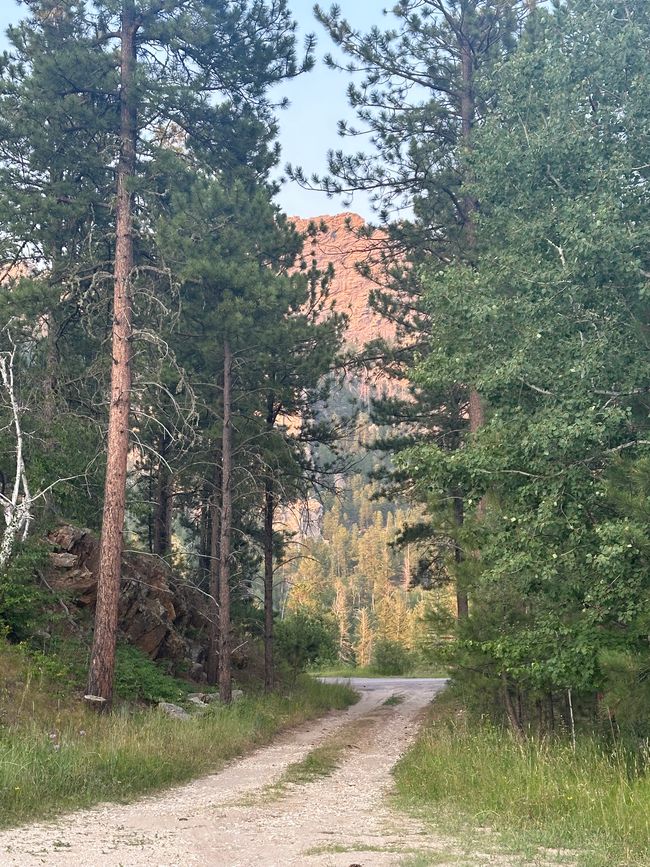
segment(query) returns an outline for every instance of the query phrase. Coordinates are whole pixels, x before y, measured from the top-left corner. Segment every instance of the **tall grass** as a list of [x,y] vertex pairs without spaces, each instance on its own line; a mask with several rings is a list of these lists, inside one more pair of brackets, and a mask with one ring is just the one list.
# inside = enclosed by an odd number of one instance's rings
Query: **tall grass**
[[212,705],[208,711],[188,721],[169,720],[154,709],[103,717],[81,709],[70,722],[53,723],[50,729],[35,724],[10,727],[0,730],[0,825],[11,825],[108,800],[127,801],[140,794],[185,781],[218,768],[226,761],[253,747],[267,742],[280,730],[321,714],[329,709],[346,707],[354,701],[356,695],[345,686],[324,684],[305,677],[289,690],[267,696],[244,698],[228,707]]
[[650,864],[650,775],[646,772],[644,755],[636,756],[622,748],[609,749],[592,736],[580,736],[574,753],[570,743],[557,740],[519,742],[506,731],[484,724],[474,728],[459,720],[442,719],[432,723],[396,768],[396,782],[401,797],[407,804],[440,808],[447,818],[454,815],[463,821],[484,826],[505,834],[515,846],[535,845],[575,850],[575,861],[582,864],[633,865]]

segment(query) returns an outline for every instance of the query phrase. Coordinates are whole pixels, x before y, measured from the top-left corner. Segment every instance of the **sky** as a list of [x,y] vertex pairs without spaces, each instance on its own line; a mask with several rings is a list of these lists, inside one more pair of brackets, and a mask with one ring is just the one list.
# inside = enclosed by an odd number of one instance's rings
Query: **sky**
[[[348,80],[347,74],[327,69],[322,59],[332,48],[328,35],[313,17],[313,0],[290,0],[290,6],[299,25],[301,43],[309,32],[317,35],[317,64],[313,71],[285,84],[280,90],[290,101],[290,107],[279,114],[281,154],[281,164],[291,163],[302,167],[308,176],[315,172],[322,174],[326,167],[326,154],[329,149],[341,147],[346,148],[347,142],[337,136],[337,122],[342,119],[352,120],[353,115],[347,104],[346,91]],[[343,210],[353,210],[368,218],[372,215],[366,196],[356,195],[351,205],[344,204],[340,197],[331,199],[322,193],[304,190],[294,183],[286,182],[277,198],[285,212],[293,216],[309,217],[337,213]],[[387,0],[337,0],[344,15],[354,26],[364,30],[381,23]],[[6,47],[4,35],[7,26],[18,21],[25,9],[12,0],[0,0],[0,47]],[[327,8],[330,4],[325,0],[321,0],[321,5]],[[357,149],[351,141],[350,149]]]

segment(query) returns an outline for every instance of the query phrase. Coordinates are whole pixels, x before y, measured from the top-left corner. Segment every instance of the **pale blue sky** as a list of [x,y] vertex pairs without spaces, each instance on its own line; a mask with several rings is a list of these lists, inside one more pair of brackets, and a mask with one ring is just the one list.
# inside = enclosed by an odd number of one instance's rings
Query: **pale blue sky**
[[[301,40],[308,32],[316,33],[318,40],[317,52],[318,62],[314,71],[287,84],[281,91],[292,101],[290,108],[282,112],[280,118],[280,140],[283,152],[282,164],[289,162],[303,167],[308,174],[325,170],[327,149],[347,146],[337,135],[337,120],[351,117],[346,99],[347,75],[326,69],[321,59],[332,47],[328,36],[312,17],[313,0],[289,0],[300,27]],[[306,217],[338,212],[344,208],[340,199],[328,199],[324,194],[302,190],[296,184],[286,184],[278,198],[282,206],[288,214]],[[338,4],[352,24],[364,30],[383,19],[382,11],[389,3],[385,0],[338,0]],[[0,44],[4,46],[4,33],[7,25],[17,21],[21,15],[21,7],[13,0],[0,0]],[[350,208],[367,217],[371,216],[367,198],[356,196]],[[331,4],[323,0],[321,4],[326,8]],[[354,142],[349,145],[354,150]]]

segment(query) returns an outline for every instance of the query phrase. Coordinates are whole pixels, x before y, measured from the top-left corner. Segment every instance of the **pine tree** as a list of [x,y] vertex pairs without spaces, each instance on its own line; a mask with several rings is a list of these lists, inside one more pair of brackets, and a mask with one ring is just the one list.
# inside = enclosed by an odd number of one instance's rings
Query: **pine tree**
[[350,625],[348,603],[348,591],[346,586],[341,580],[337,580],[334,584],[335,599],[331,609],[337,625],[338,633],[338,652],[340,660],[344,662],[349,662],[351,654]]
[[357,638],[354,649],[357,665],[364,667],[369,666],[372,660],[373,640],[373,633],[369,613],[367,608],[361,608],[358,613]]
[[[299,170],[289,169],[302,184],[319,186],[332,195],[368,191],[386,231],[386,249],[364,267],[378,287],[370,298],[376,309],[396,323],[399,337],[396,346],[374,345],[367,349],[368,358],[380,359],[384,372],[403,381],[428,334],[431,312],[423,305],[418,266],[431,258],[441,270],[454,261],[473,262],[475,200],[461,155],[471,147],[473,128],[488,112],[491,94],[479,86],[479,77],[508,51],[527,3],[517,0],[404,0],[392,8],[397,27],[382,32],[378,27],[365,34],[352,28],[336,5],[328,12],[316,6],[316,16],[349,61],[344,65],[329,56],[330,67],[362,74],[362,82],[348,86],[349,102],[356,112],[360,125],[339,124],[339,133],[346,138],[368,133],[375,150],[348,154],[341,150],[329,153],[329,176],[307,180]],[[374,421],[397,428],[398,433],[378,441],[377,447],[391,452],[406,447],[424,434],[452,450],[482,425],[485,412],[479,394],[471,383],[446,382],[436,391],[414,382],[408,399],[390,398],[375,405]],[[433,521],[457,538],[463,515],[463,490],[446,491],[447,508]],[[461,585],[457,593],[459,615],[467,614],[467,594]],[[409,480],[397,474],[388,489],[405,491]],[[413,210],[412,219],[392,218],[407,206]],[[463,556],[456,538],[458,558]]]
[[[27,75],[21,87],[33,87],[46,62],[55,70],[60,59],[69,68],[73,58],[80,72],[67,77],[55,73],[49,94],[55,113],[63,103],[82,104],[87,110],[75,139],[95,141],[102,130],[107,132],[109,145],[101,149],[100,164],[105,174],[115,171],[115,186],[101,189],[100,207],[112,209],[114,297],[112,307],[113,337],[107,459],[95,634],[87,693],[104,708],[111,704],[125,501],[125,486],[130,427],[135,283],[144,281],[139,252],[147,245],[145,200],[152,187],[151,168],[160,165],[156,156],[169,150],[168,138],[159,131],[170,123],[180,130],[186,145],[207,165],[217,166],[224,174],[245,163],[252,174],[265,173],[277,158],[269,144],[273,134],[273,110],[266,93],[273,84],[298,72],[293,25],[284,0],[272,4],[189,0],[177,5],[152,0],[125,0],[119,5],[99,2],[86,9],[66,0],[53,6],[50,0],[35,0],[21,33],[35,32],[36,37],[23,41],[27,50],[44,49],[46,54]],[[49,150],[43,161],[56,164],[54,155],[61,141],[46,141]]]
[[[102,55],[89,52],[95,35],[87,23],[61,4],[56,15],[42,14],[35,3],[37,26],[27,19],[8,31],[10,47],[0,62],[0,178],[2,283],[11,283],[10,292],[3,292],[0,319],[3,329],[10,321],[12,335],[21,347],[21,369],[15,372],[31,392],[29,462],[36,474],[32,481],[37,487],[50,487],[57,479],[68,478],[71,482],[51,489],[41,502],[49,519],[64,507],[67,517],[97,527],[101,469],[99,425],[103,371],[97,361],[98,348],[105,335],[105,318],[97,303],[104,282],[103,271],[111,250],[109,210],[104,206],[111,192],[111,168],[105,164],[105,152],[111,146],[115,115],[105,93],[114,86],[114,67]],[[85,473],[91,502],[71,481]],[[95,121],[91,134],[86,134],[90,119]]]

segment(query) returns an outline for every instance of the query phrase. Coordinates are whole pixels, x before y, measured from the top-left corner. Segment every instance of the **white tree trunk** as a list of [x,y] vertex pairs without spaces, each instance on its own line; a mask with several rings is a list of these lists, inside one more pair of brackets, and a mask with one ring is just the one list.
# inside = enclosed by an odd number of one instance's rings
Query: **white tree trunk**
[[6,525],[0,544],[0,572],[4,571],[13,551],[17,538],[24,540],[27,537],[32,519],[32,507],[33,501],[29,488],[24,461],[24,439],[20,417],[20,409],[16,397],[14,383],[14,367],[16,348],[12,341],[11,351],[0,354],[0,375],[11,413],[12,420],[11,425],[14,430],[16,441],[16,458],[14,484],[10,497],[0,495]]

